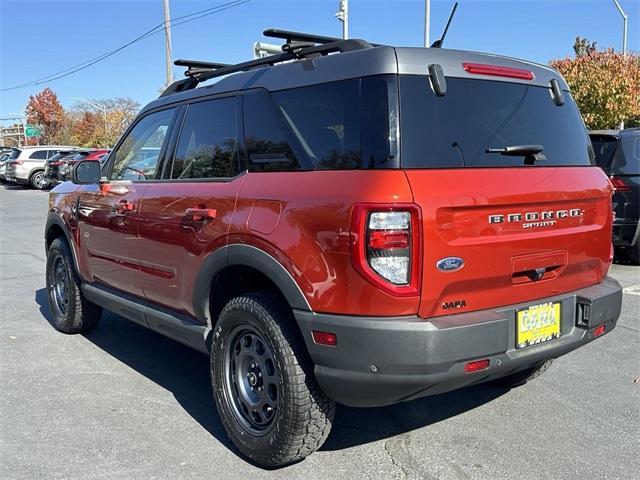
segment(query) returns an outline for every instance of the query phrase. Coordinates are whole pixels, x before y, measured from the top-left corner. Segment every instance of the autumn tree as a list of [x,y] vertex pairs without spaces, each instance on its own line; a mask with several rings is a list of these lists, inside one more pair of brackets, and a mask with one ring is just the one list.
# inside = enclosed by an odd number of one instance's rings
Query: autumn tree
[[81,146],[92,147],[100,146],[104,147],[113,146],[127,127],[135,117],[140,107],[139,103],[129,98],[116,98],[112,99],[91,100],[80,103],[72,110],[75,123],[73,130],[74,143]]
[[596,47],[597,42],[591,42],[585,38],[581,38],[578,36],[575,41],[573,47],[576,57],[580,57],[597,51],[597,45]]
[[[590,44],[585,40],[575,52],[581,51],[577,57],[551,61],[550,65],[563,75],[582,114],[585,122],[590,129],[601,129],[616,128],[622,121],[628,126],[637,125],[640,121],[640,56],[636,53],[621,54],[609,49],[600,52],[590,48],[596,44]],[[585,47],[584,53],[581,48]]]
[[64,115],[64,111],[62,106],[58,100],[57,96],[51,89],[47,87],[37,94],[30,97],[26,107],[26,111],[27,123],[42,126],[44,131],[42,137],[39,139],[40,143],[50,143],[57,134],[62,125]]

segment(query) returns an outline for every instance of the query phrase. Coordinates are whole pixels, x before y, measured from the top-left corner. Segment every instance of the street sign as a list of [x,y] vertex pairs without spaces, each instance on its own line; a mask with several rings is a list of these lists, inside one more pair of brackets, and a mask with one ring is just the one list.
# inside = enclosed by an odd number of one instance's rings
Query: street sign
[[25,128],[25,135],[27,138],[38,137],[42,136],[43,130],[41,126],[35,125],[26,125]]

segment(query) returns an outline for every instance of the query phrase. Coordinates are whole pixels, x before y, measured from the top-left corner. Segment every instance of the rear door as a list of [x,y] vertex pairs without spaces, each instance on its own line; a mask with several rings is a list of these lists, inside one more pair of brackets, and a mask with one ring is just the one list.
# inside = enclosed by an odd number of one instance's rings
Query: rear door
[[[160,174],[161,158],[168,141],[168,135],[176,112],[175,108],[152,112],[144,116],[131,128],[114,152],[108,170],[108,180],[96,185],[89,185],[81,187],[76,208],[79,234],[79,253],[85,257],[83,264],[88,265],[90,275],[94,280],[133,295],[142,297],[143,293],[140,283],[140,266],[137,247],[138,219],[141,197],[151,181],[155,180]],[[147,154],[148,149],[154,149],[156,153],[155,158]]]
[[239,169],[241,127],[240,98],[228,96],[196,102],[187,105],[181,127],[176,133],[171,150],[176,152],[165,170],[163,181],[149,183],[141,205],[138,248],[141,270],[141,286],[147,299],[154,303],[193,316],[193,291],[196,278],[207,254],[224,245],[234,209],[237,195],[244,178]]
[[[604,173],[592,163],[591,146],[577,108],[566,91],[563,106],[554,102],[549,88],[524,83],[448,78],[446,96],[437,97],[425,78],[419,76],[400,76],[402,161],[416,201],[423,211],[424,257],[420,315],[426,317],[491,308],[530,301],[574,290],[600,282],[608,271],[611,248],[611,188]],[[543,147],[530,166],[530,154],[502,155],[494,149],[531,144]],[[440,262],[449,257],[457,257],[462,261]]]

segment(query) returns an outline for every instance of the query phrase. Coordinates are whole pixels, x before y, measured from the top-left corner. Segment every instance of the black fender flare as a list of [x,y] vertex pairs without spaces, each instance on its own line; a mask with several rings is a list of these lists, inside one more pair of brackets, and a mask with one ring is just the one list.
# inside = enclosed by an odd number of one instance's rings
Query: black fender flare
[[208,321],[209,290],[215,276],[225,268],[229,266],[239,265],[254,268],[266,276],[276,285],[287,301],[291,308],[299,310],[311,311],[311,307],[299,286],[285,267],[272,256],[256,247],[244,244],[231,244],[220,248],[208,256],[199,272],[194,286],[193,297],[194,312],[201,321]]
[[77,254],[75,242],[73,242],[71,233],[69,227],[61,216],[54,212],[50,212],[48,213],[44,231],[45,241],[45,254],[47,254],[46,247],[47,249],[47,243],[46,239],[52,226],[58,226],[63,232],[67,242],[70,247],[73,259],[74,267],[76,273],[81,280],[81,277],[77,259]]

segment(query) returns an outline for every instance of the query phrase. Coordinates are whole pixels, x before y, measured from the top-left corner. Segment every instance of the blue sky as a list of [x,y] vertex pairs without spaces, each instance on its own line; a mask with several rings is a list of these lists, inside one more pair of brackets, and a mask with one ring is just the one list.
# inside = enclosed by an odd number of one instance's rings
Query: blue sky
[[[0,88],[6,88],[54,73],[120,46],[163,21],[162,0],[78,0],[72,1],[0,0]],[[445,47],[489,52],[528,59],[543,63],[572,54],[572,44],[577,35],[597,41],[599,46],[622,49],[622,19],[611,0],[462,0],[445,43]],[[173,28],[173,59],[182,58],[235,62],[251,59],[253,41],[270,41],[261,36],[262,29],[272,27],[341,36],[341,25],[334,17],[339,0],[253,0],[249,3]],[[143,104],[156,97],[164,82],[164,35],[160,33],[137,43],[102,62],[71,76],[50,83],[0,93],[0,118],[22,113],[29,95],[36,93],[47,85],[54,89],[65,108],[76,103],[70,97],[103,98],[122,96],[131,97]],[[386,44],[420,46],[423,41],[423,0],[350,0],[350,36]],[[640,2],[636,0],[619,0],[629,15],[628,49],[639,51]],[[171,13],[174,18],[223,3],[225,0],[171,0]],[[432,41],[440,34],[453,2],[432,0]],[[182,68],[174,67],[175,78],[182,78]]]

